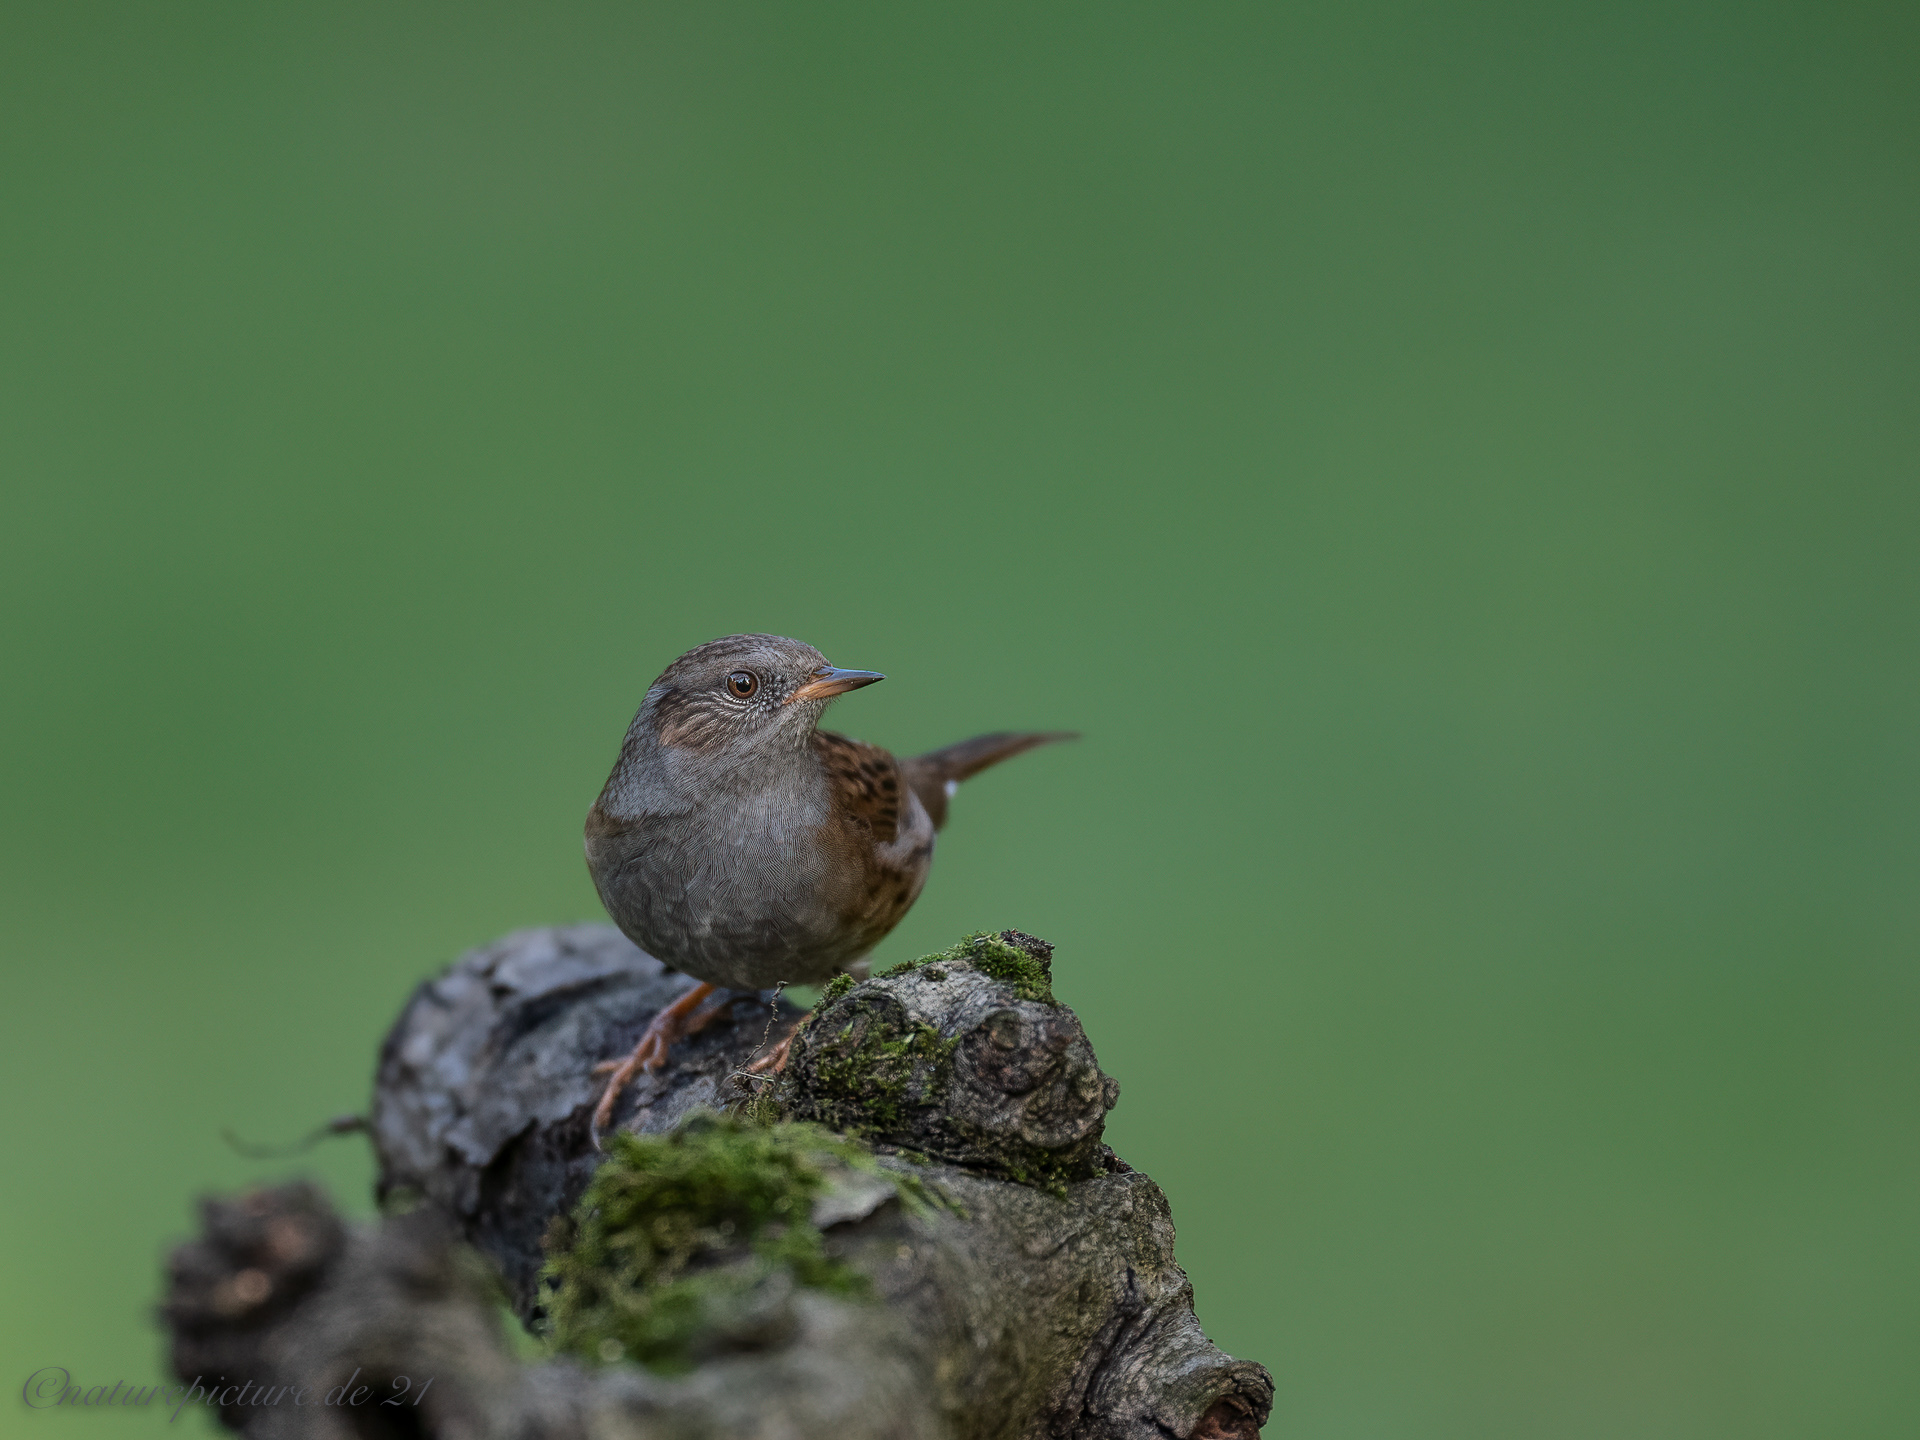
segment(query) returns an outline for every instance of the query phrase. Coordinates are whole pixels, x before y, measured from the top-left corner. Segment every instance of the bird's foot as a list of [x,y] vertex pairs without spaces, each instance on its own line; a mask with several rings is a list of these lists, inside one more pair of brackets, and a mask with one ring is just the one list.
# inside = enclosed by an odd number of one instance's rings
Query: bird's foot
[[716,992],[712,984],[700,983],[657,1013],[651,1020],[631,1053],[622,1060],[602,1062],[591,1073],[611,1076],[596,1107],[589,1127],[593,1146],[600,1149],[600,1140],[610,1121],[619,1096],[636,1075],[643,1071],[653,1073],[665,1066],[671,1045],[698,1032],[724,1012],[733,997],[729,994],[703,1008],[701,1004]]
[[793,1039],[793,1033],[791,1032],[765,1054],[750,1061],[744,1068],[745,1073],[758,1075],[763,1074],[776,1074],[783,1070],[787,1062]]

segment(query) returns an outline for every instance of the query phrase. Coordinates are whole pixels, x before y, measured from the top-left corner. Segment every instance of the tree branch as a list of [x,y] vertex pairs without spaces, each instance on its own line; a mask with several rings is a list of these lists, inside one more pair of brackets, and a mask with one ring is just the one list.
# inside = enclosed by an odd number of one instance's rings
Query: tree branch
[[[498,1290],[523,1321],[541,1321],[543,1238],[567,1243],[570,1215],[605,1157],[593,1150],[586,1125],[600,1086],[591,1066],[628,1048],[653,1013],[692,986],[607,928],[584,926],[522,932],[467,956],[415,993],[383,1047],[371,1121],[388,1219],[361,1229],[343,1228],[316,1192],[300,1186],[207,1204],[204,1236],[176,1252],[166,1315],[182,1380],[216,1373],[281,1389],[278,1403],[229,1403],[222,1418],[258,1440],[383,1435],[674,1440],[718,1436],[1223,1439],[1256,1435],[1272,1401],[1268,1372],[1220,1353],[1198,1326],[1164,1194],[1100,1143],[1104,1116],[1117,1096],[1071,1010],[1052,1002],[1048,945],[1015,932],[974,939],[937,958],[848,988],[838,982],[798,1033],[779,1083],[759,1086],[739,1074],[750,1055],[796,1030],[798,1012],[749,995],[622,1098],[619,1128],[701,1144],[682,1123],[698,1112],[732,1108],[756,1121],[818,1121],[872,1149],[852,1166],[826,1161],[808,1192],[808,1218],[836,1272],[859,1275],[864,1294],[821,1289],[743,1242],[710,1239],[687,1263],[688,1284],[714,1283],[687,1326],[682,1374],[599,1360],[623,1352],[611,1329],[600,1352],[530,1364],[516,1361],[498,1320]],[[316,1403],[359,1370],[360,1405]]]

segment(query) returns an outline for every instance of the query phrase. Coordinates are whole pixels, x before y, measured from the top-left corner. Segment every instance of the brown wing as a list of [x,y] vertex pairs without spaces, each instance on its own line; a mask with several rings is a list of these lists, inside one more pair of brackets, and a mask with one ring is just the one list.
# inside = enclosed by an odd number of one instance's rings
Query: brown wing
[[833,787],[835,808],[868,828],[880,844],[891,844],[897,836],[904,789],[898,766],[889,751],[831,732],[815,731],[812,742]]

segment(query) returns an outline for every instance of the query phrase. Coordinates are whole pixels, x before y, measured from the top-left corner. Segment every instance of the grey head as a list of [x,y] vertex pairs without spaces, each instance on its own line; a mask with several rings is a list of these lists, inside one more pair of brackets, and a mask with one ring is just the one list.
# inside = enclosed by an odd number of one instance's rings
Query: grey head
[[836,696],[884,678],[879,672],[836,668],[815,648],[798,640],[769,634],[741,634],[712,640],[681,655],[654,681],[630,727],[620,757],[597,808],[613,818],[642,812],[684,810],[689,796],[700,791],[751,788],[806,754],[821,714]]
[[727,636],[696,647],[674,661],[649,690],[640,717],[651,717],[656,738],[664,745],[714,754],[804,749],[823,711],[838,695],[885,678],[879,672],[834,668],[816,648],[791,638],[762,634]]

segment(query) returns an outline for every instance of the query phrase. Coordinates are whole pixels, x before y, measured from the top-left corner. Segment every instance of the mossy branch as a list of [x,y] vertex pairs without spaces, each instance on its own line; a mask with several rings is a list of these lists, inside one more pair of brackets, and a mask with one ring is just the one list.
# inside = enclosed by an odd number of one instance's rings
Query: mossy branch
[[[593,1150],[586,1123],[598,1091],[593,1062],[626,1049],[650,1016],[690,985],[602,926],[523,932],[468,956],[416,993],[387,1040],[377,1082],[372,1126],[389,1217],[376,1227],[342,1228],[310,1188],[209,1203],[206,1235],[177,1253],[167,1311],[177,1366],[329,1387],[348,1377],[438,1377],[406,1422],[420,1434],[613,1440],[778,1433],[800,1437],[1140,1437],[1251,1437],[1266,1417],[1272,1382],[1260,1366],[1221,1355],[1195,1321],[1164,1195],[1100,1141],[1117,1089],[1052,987],[1051,946],[1012,931],[981,935],[865,982],[835,981],[805,1025],[790,1007],[749,995],[624,1098],[607,1155]],[[230,1410],[223,1419],[259,1439],[365,1434],[366,1414],[271,1405]],[[743,1074],[748,1056],[795,1030],[788,1067],[773,1084]],[[500,1298],[538,1335],[545,1358],[520,1358],[498,1324]]]

